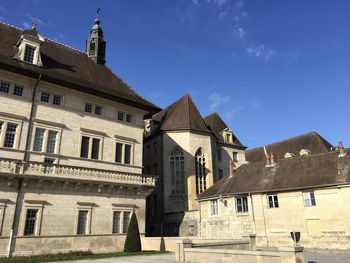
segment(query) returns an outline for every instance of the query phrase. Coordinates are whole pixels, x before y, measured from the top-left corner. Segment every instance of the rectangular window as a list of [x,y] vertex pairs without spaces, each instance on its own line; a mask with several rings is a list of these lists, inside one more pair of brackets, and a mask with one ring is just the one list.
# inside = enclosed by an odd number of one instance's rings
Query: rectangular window
[[95,114],[97,115],[101,115],[102,113],[102,107],[100,106],[95,106]]
[[119,163],[123,162],[122,161],[122,154],[123,144],[120,143],[116,143],[116,152],[115,161]]
[[128,227],[129,225],[131,212],[123,212],[123,233],[127,233]]
[[92,104],[88,103],[85,103],[85,112],[91,113],[92,111]]
[[87,227],[88,211],[84,210],[80,210],[78,216],[77,235],[78,234],[87,234]]
[[79,156],[86,158],[88,158],[89,150],[89,144],[90,138],[86,136],[82,136],[81,147],[81,155]]
[[44,138],[45,130],[41,128],[36,128],[34,142],[33,151],[42,151],[42,149]]
[[231,142],[231,134],[226,134],[226,142],[229,143]]
[[267,196],[268,198],[268,202],[269,208],[278,208],[279,206],[278,200],[278,196],[276,195],[269,195]]
[[2,81],[0,87],[0,92],[7,93],[9,93],[10,83]]
[[219,168],[218,171],[218,180],[221,180],[223,177],[223,169]]
[[35,235],[35,229],[37,218],[38,210],[36,209],[27,209],[25,224],[24,231],[24,235]]
[[218,161],[221,161],[222,159],[222,153],[221,149],[217,149],[217,157]]
[[125,147],[124,156],[124,163],[126,164],[130,164],[131,160],[131,145],[125,144],[124,147]]
[[119,211],[114,211],[113,214],[113,226],[112,233],[120,233],[120,226],[121,216],[121,212]]
[[132,115],[130,114],[126,114],[126,122],[127,122],[131,123],[132,119]]
[[216,200],[211,200],[210,203],[211,211],[211,215],[218,215],[218,201]]
[[94,138],[92,140],[92,146],[91,159],[99,159],[99,151],[100,143],[100,139]]
[[316,206],[316,203],[315,196],[314,192],[304,192],[303,195],[304,202],[304,206],[307,207]]
[[56,131],[49,130],[48,135],[47,145],[46,152],[49,153],[54,153],[55,151],[57,136],[58,132]]
[[55,105],[60,106],[61,105],[62,97],[62,96],[54,94],[53,97],[53,101],[51,102]]
[[236,197],[236,212],[239,213],[247,213],[248,211],[248,198],[246,197]]
[[4,147],[11,148],[15,147],[14,146],[15,139],[17,127],[17,124],[9,123],[8,122],[7,127],[6,134],[4,143]]
[[47,102],[49,102],[50,94],[46,92],[42,92],[41,95],[41,101],[49,103]]
[[23,87],[21,86],[15,85],[13,92],[13,94],[16,96],[20,96],[20,98],[23,94]]
[[158,150],[157,142],[154,142],[153,145],[153,154],[155,154],[159,151]]
[[233,162],[238,162],[238,153],[237,152],[233,152]]
[[118,113],[118,117],[117,115],[119,121],[124,121],[124,113],[119,111]]
[[49,158],[45,158],[44,161],[44,171],[47,175],[48,174],[53,172],[53,169],[52,169],[55,159]]
[[24,57],[24,61],[29,63],[33,63],[34,55],[35,51],[35,47],[29,46],[31,45],[26,45]]

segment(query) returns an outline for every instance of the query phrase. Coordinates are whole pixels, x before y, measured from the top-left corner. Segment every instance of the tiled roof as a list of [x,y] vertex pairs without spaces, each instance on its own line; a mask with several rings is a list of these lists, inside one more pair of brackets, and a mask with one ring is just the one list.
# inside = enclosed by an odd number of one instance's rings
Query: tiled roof
[[37,78],[41,74],[43,80],[58,84],[112,100],[123,103],[152,112],[157,112],[159,108],[139,95],[107,67],[93,62],[85,53],[50,40],[46,39],[41,48],[41,55],[43,67],[32,65],[12,58],[17,52],[16,44],[24,31],[14,27],[0,22],[0,69],[3,69]]
[[[204,121],[209,129],[213,132],[218,141],[222,143],[225,143],[222,135],[221,134],[221,133],[224,129],[229,128],[228,126],[222,119],[219,115],[219,114],[215,112],[211,114],[205,117],[204,116]],[[245,149],[245,146],[239,141],[237,137],[233,134],[233,144],[237,146],[244,147]]]
[[159,130],[165,131],[182,130],[190,130],[204,132],[210,132],[200,114],[198,110],[194,104],[190,96],[187,94],[163,110],[153,116],[151,119],[159,124]]
[[[300,150],[305,149],[310,150],[311,154],[326,153],[330,151],[333,146],[316,132],[311,132],[306,134],[305,134],[270,144],[265,146],[267,153],[273,153],[275,159],[277,160],[284,159],[284,155],[288,152],[293,154],[298,157]],[[263,147],[257,147],[257,148],[246,150],[246,161],[251,162],[260,162],[265,161],[265,155]]]
[[276,192],[292,190],[310,189],[315,188],[333,185],[350,184],[350,150],[347,150],[347,155],[343,157],[339,157],[339,151],[335,151],[324,153],[294,157],[277,161],[276,166],[272,167],[265,167],[265,162],[251,163],[245,164],[237,168],[233,177],[226,177],[216,183],[198,196],[199,199],[215,197],[222,195],[233,195],[253,193],[261,193]]

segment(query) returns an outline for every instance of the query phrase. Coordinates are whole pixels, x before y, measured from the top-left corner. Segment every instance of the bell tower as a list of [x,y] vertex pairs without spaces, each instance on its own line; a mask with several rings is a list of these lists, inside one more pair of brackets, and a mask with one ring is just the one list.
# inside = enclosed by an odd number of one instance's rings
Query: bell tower
[[99,15],[100,9],[98,9],[97,12],[97,16],[91,29],[90,34],[86,42],[86,52],[89,58],[93,60],[95,63],[104,65],[106,61],[105,59],[105,55],[106,43],[103,38],[103,31],[100,25]]

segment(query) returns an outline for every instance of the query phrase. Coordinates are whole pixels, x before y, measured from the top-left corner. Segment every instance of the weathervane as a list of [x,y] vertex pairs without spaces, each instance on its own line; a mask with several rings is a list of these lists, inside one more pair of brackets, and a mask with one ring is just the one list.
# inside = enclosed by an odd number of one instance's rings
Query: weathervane
[[35,29],[36,27],[36,23],[33,19],[32,24],[32,29]]
[[101,9],[99,7],[97,10],[97,19],[99,19],[99,17]]

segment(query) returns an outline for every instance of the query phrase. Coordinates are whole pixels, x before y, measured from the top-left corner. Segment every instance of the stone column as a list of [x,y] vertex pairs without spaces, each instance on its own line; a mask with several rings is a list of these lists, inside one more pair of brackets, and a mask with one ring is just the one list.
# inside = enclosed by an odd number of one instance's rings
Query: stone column
[[249,249],[252,250],[256,250],[256,234],[250,234],[249,237]]
[[281,255],[281,263],[304,263],[304,253],[303,255],[304,248],[302,247],[282,247],[278,249]]
[[192,240],[186,239],[182,240],[176,241],[176,261],[185,261],[185,253],[184,249],[187,248],[191,248],[192,246]]

